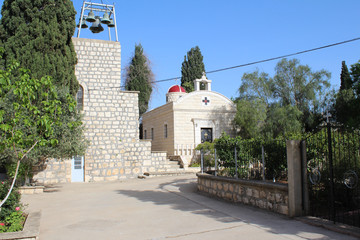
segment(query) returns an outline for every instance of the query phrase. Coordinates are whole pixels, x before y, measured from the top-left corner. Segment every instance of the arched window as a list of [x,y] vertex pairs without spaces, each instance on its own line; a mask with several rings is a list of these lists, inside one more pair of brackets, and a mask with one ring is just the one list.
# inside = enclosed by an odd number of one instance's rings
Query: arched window
[[78,110],[83,110],[84,102],[84,90],[82,86],[80,84],[78,91],[76,95],[77,106]]

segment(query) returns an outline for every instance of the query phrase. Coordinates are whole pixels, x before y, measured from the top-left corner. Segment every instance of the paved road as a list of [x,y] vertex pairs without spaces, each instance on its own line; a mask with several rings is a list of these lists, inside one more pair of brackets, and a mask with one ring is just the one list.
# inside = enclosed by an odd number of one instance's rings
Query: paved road
[[76,183],[59,185],[57,191],[35,195],[23,195],[23,202],[29,204],[28,211],[42,210],[40,233],[40,240],[105,239],[175,239],[180,240],[191,239],[228,239],[244,239],[248,240],[257,239],[265,240],[306,239],[314,239],[323,240],[334,239],[338,240],[345,239],[350,240],[355,238],[305,224],[301,222],[276,214],[249,207],[209,198],[198,193],[196,189],[196,175],[126,180],[122,182],[98,183]]

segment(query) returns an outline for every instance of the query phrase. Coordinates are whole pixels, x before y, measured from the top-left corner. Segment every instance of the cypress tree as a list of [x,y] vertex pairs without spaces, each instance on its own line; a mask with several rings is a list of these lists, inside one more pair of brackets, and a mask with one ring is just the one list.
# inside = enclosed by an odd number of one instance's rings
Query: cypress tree
[[340,90],[351,89],[352,87],[352,80],[349,71],[345,62],[346,61],[342,61],[342,66],[340,78],[341,81]]
[[154,85],[153,78],[153,74],[150,67],[150,63],[148,59],[144,54],[143,47],[139,44],[135,46],[135,50],[133,58],[131,60],[129,65],[126,70],[125,85],[125,90],[132,91],[139,91],[139,103],[138,101],[139,109],[139,118],[147,111],[149,102]]
[[47,75],[52,77],[56,86],[65,86],[74,96],[78,89],[78,84],[75,74],[75,67],[77,60],[75,50],[71,39],[75,30],[75,10],[72,1],[68,0],[5,0],[1,9],[2,19],[1,17],[0,38],[5,52],[3,64],[8,65],[14,60],[20,63],[21,67],[31,70],[31,77],[38,79]]
[[[47,76],[50,76],[55,87],[61,103],[63,114],[59,120],[61,123],[53,126],[54,134],[54,138],[59,139],[58,144],[47,147],[41,147],[37,150],[31,153],[31,158],[68,158],[75,155],[84,155],[87,145],[87,141],[84,136],[84,127],[81,122],[82,118],[80,113],[69,108],[67,98],[69,93],[75,97],[79,87],[75,74],[75,66],[77,62],[75,50],[71,39],[75,30],[75,12],[72,0],[4,0],[1,11],[2,17],[0,21],[0,34],[1,46],[4,50],[0,66],[4,69],[8,66],[12,66],[14,61],[18,62],[22,68],[31,70],[28,73],[32,79],[40,79]],[[14,71],[12,76],[14,82],[22,75]]]
[[200,79],[205,71],[205,67],[203,61],[203,57],[201,53],[200,49],[197,45],[196,47],[192,48],[188,51],[186,56],[184,56],[184,60],[182,64],[181,73],[182,74],[181,79],[181,86],[184,87],[187,92],[191,92],[194,91],[194,86],[193,81],[196,79]]

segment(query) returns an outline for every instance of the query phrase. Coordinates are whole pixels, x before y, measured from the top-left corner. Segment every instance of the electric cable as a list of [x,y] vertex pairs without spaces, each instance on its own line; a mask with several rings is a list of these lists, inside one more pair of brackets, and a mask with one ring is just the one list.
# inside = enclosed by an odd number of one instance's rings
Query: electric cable
[[[204,73],[209,74],[234,69],[257,64],[271,61],[288,57],[302,54],[319,50],[344,44],[360,40],[360,36],[352,39],[339,42],[310,49],[297,52],[280,56],[270,58],[252,62],[247,63],[239,65],[224,68],[208,71]],[[180,79],[182,77],[172,77],[174,78],[170,78],[159,80],[153,81],[150,83],[156,83],[169,81],[176,80]],[[90,90],[94,90],[115,89],[120,89],[125,87],[126,86],[122,86],[118,87],[111,87],[92,89],[88,89]]]

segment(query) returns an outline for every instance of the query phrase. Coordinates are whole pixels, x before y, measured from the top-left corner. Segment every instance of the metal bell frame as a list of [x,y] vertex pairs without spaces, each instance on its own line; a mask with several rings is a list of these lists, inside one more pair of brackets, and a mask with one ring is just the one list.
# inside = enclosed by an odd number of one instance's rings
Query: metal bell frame
[[[85,20],[94,24],[89,28],[92,33],[101,33],[104,29],[100,23],[106,24],[108,26],[109,38],[111,42],[111,35],[110,28],[115,28],[115,35],[117,43],[118,41],[118,36],[116,24],[115,5],[112,5],[100,3],[88,2],[84,1],[81,11],[78,27],[77,37],[80,38],[81,29],[87,27]],[[103,17],[95,16],[94,12],[96,13],[100,12],[104,12]],[[84,13],[87,12],[87,15]]]

